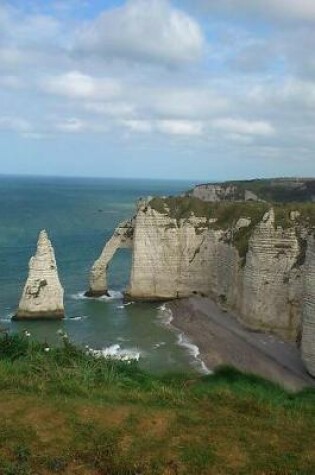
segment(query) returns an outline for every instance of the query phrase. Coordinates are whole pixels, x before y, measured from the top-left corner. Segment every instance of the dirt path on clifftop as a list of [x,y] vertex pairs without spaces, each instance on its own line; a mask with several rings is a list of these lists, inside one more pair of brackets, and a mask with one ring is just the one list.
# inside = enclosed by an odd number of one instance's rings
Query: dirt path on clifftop
[[193,297],[170,302],[169,306],[173,313],[173,325],[178,329],[184,332],[199,348],[202,359],[209,369],[213,369],[219,365],[231,365],[243,371],[258,374],[279,384],[291,390],[299,390],[307,386],[315,386],[315,380],[306,373],[297,348],[294,343],[285,342],[272,335],[249,330],[241,325],[232,315],[221,310],[210,298]]

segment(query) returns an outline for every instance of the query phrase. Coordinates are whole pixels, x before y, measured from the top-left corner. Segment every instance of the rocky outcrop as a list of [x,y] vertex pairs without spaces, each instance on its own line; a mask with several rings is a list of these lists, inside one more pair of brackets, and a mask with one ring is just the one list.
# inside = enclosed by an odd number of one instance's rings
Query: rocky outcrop
[[249,190],[245,189],[241,189],[233,183],[219,184],[213,184],[202,184],[198,185],[192,190],[191,195],[204,201],[209,202],[236,201],[260,201],[256,194]]
[[13,318],[16,319],[60,319],[64,317],[63,289],[59,279],[54,250],[45,230],[41,231],[39,235],[36,254],[30,259],[29,266],[29,273],[16,314]]
[[259,201],[288,202],[315,202],[315,178],[276,178],[274,179],[258,179],[239,181],[235,181],[219,183],[209,183],[197,185],[190,193],[191,196],[194,196],[204,201],[210,202],[227,201],[236,201],[255,202]]
[[306,255],[305,274],[304,280],[305,282],[304,307],[303,308],[303,318],[302,337],[301,346],[302,356],[307,369],[311,375],[315,377],[315,238],[310,236]]
[[132,220],[121,223],[118,227],[117,227],[113,235],[106,244],[99,258],[95,262],[91,270],[89,280],[89,289],[86,293],[86,296],[91,297],[97,297],[108,294],[107,281],[107,272],[108,266],[116,251],[120,248],[131,248],[133,241],[133,233],[134,229]]

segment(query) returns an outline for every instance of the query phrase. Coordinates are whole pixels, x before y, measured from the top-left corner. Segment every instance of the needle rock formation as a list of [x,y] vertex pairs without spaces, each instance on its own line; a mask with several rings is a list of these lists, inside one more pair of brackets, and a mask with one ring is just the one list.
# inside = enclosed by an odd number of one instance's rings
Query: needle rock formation
[[13,319],[17,320],[26,319],[60,319],[64,317],[64,307],[63,298],[64,292],[59,279],[54,250],[46,232],[42,230],[39,235],[36,254],[30,259],[29,266],[29,273],[22,295],[17,312]]

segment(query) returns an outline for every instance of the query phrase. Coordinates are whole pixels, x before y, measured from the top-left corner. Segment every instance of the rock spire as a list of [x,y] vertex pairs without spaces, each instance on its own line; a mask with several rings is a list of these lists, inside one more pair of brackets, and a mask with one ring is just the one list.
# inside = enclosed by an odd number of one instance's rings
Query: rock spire
[[63,298],[64,292],[59,279],[54,250],[45,230],[42,230],[39,235],[36,254],[30,259],[29,266],[29,273],[21,298],[17,312],[13,319],[60,319],[64,317],[64,309]]

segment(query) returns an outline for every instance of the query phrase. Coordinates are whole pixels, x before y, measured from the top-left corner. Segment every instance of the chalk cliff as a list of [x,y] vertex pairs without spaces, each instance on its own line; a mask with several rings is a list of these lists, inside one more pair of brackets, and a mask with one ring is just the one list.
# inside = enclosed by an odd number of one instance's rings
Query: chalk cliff
[[310,237],[306,257],[306,264],[305,266],[306,270],[304,278],[305,280],[304,308],[303,309],[303,324],[301,348],[302,352],[302,356],[305,362],[307,368],[310,374],[315,377],[315,237]]
[[29,273],[16,314],[13,318],[16,319],[60,319],[64,317],[63,289],[59,279],[54,250],[45,230],[41,231],[39,235],[36,254],[30,259],[29,266]]
[[126,296],[133,299],[154,301],[180,298],[196,294],[210,296],[234,312],[241,321],[251,328],[271,331],[287,339],[300,341],[303,324],[302,346],[309,372],[314,374],[315,368],[315,248],[310,245],[315,219],[315,204],[272,205],[263,202],[237,203],[207,203],[194,197],[183,196],[170,198],[156,198],[139,202],[136,216],[129,222],[119,226],[91,271],[90,286],[94,293],[106,291],[106,271],[109,261],[118,247],[127,245],[132,248],[132,261],[131,274]]
[[315,202],[315,178],[275,178],[273,179],[259,179],[240,181],[234,181],[219,183],[208,183],[197,185],[188,194],[208,202],[237,201],[251,201],[296,202]]

